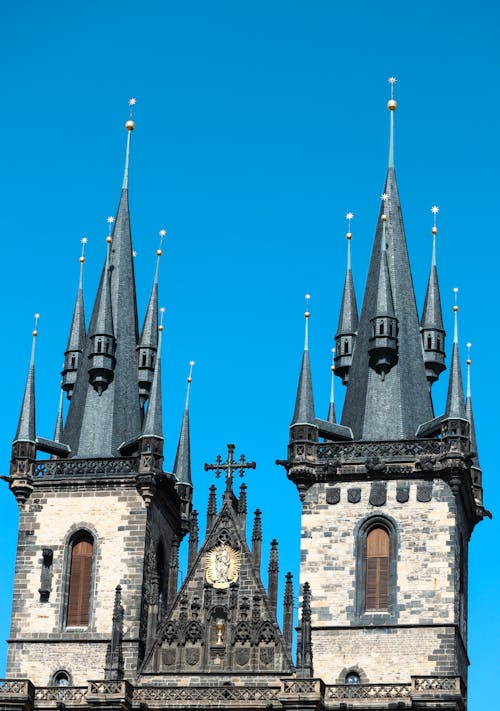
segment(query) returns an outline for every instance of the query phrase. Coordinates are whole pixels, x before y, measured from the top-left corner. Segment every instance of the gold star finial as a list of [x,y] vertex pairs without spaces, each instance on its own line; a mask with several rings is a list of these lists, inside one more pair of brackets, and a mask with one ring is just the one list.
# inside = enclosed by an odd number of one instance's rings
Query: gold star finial
[[331,349],[332,356],[332,360],[331,364],[330,369],[332,373],[335,371],[335,355],[336,349],[334,348]]
[[193,360],[192,359],[189,363],[190,368],[189,373],[187,380],[188,384],[192,382],[192,376],[193,366],[195,365],[195,361]]
[[466,363],[469,367],[471,364],[471,350],[472,344],[473,343],[469,342],[466,344],[467,350],[467,358]]
[[162,248],[163,240],[167,233],[166,229],[161,229],[158,234],[160,238],[159,243],[159,248],[158,248],[156,253],[159,258],[162,254]]
[[165,307],[161,307],[160,310],[160,322],[158,326],[158,331],[162,332],[164,328],[163,323],[164,316],[165,312]]
[[125,126],[126,130],[130,132],[134,130],[135,128],[135,123],[133,120],[133,108],[137,102],[137,98],[131,98],[128,103],[130,108],[130,112],[129,119],[126,121]]
[[437,215],[439,212],[439,207],[435,205],[431,207],[431,211],[433,215],[434,221],[433,225],[432,232],[434,235],[438,233],[437,224]]
[[137,251],[135,250],[133,250],[132,255],[134,258],[137,256]]
[[81,253],[81,255],[79,259],[80,264],[83,264],[85,261],[85,247],[88,241],[87,237],[83,237],[80,241],[82,246]]
[[454,305],[453,310],[457,313],[459,309],[458,304],[458,294],[459,290],[456,286],[454,289],[453,287],[454,299]]
[[310,316],[309,307],[309,303],[311,296],[310,294],[306,294],[305,296],[306,308],[304,315],[307,320]]
[[394,98],[394,86],[397,80],[394,76],[388,77],[388,81],[390,85],[391,94],[390,95],[390,99],[388,102],[387,106],[390,111],[394,111],[397,107],[397,103],[395,99]]

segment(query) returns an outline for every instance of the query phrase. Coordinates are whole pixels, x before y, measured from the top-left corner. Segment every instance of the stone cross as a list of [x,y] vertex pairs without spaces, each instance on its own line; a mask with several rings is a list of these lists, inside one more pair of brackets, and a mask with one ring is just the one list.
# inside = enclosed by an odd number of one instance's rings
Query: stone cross
[[216,478],[219,478],[222,472],[225,472],[226,476],[226,493],[232,492],[233,472],[239,471],[240,477],[244,477],[245,469],[256,469],[256,462],[247,462],[245,456],[241,455],[240,459],[236,461],[234,457],[235,444],[227,444],[228,456],[226,462],[222,462],[221,455],[217,455],[215,464],[211,464],[205,463],[204,468],[205,471],[215,470]]

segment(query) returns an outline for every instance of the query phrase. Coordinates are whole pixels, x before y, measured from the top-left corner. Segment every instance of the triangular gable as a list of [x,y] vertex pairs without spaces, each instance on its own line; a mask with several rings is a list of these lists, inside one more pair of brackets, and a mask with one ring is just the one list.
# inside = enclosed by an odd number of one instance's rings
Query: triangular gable
[[255,672],[277,674],[290,672],[293,667],[283,637],[271,608],[269,600],[233,505],[232,497],[225,497],[222,507],[175,599],[165,618],[159,622],[157,638],[144,663],[141,674],[202,673],[242,673]]

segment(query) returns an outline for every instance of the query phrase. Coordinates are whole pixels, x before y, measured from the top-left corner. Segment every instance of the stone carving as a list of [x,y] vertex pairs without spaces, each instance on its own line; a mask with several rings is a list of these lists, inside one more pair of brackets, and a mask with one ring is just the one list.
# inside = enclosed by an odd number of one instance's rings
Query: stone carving
[[367,471],[375,473],[380,473],[385,471],[386,467],[385,463],[381,460],[379,456],[375,455],[376,456],[371,456],[367,458],[365,464]]
[[240,666],[245,666],[249,663],[250,657],[250,648],[240,648],[235,651],[234,657],[237,665]]
[[424,454],[417,458],[416,465],[416,469],[427,471],[432,471],[435,467],[436,459],[436,455],[428,454]]
[[200,657],[200,649],[197,647],[193,648],[186,648],[185,655],[186,663],[191,666],[198,664]]
[[370,497],[369,498],[369,503],[374,506],[381,506],[386,503],[387,493],[387,487],[385,482],[373,482],[371,485]]
[[347,494],[348,494],[347,498],[349,503],[359,503],[361,499],[361,489],[359,488],[352,488],[348,490]]
[[418,502],[429,502],[432,498],[432,482],[425,482],[427,483],[418,484],[417,487],[417,498],[416,496]]
[[340,487],[328,487],[326,490],[326,500],[328,504],[335,504],[339,503],[340,499]]
[[169,649],[163,650],[162,657],[162,659],[163,665],[167,666],[171,666],[175,664],[176,658],[176,650],[175,648],[171,648]]
[[237,551],[228,545],[219,544],[207,553],[205,561],[205,566],[206,580],[215,588],[225,589],[229,587],[231,583],[235,583],[238,579],[239,571],[241,564],[241,552]]
[[409,494],[410,488],[408,483],[407,483],[397,485],[396,495],[396,499],[398,503],[406,503],[409,499]]
[[259,657],[260,655],[260,660],[264,665],[268,666],[273,663],[274,657],[274,649],[271,647],[264,647],[260,649]]

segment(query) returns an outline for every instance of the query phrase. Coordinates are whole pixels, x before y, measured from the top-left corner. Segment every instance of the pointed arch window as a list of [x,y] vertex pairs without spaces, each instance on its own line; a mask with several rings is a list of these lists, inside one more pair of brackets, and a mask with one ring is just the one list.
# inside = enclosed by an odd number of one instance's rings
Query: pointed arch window
[[390,540],[388,532],[381,526],[375,526],[368,533],[366,537],[366,569],[365,610],[387,610],[389,603],[389,572],[390,550]]
[[85,627],[89,625],[89,619],[93,562],[94,554],[94,540],[89,532],[81,532],[73,537],[70,546],[70,566],[66,622],[66,626],[70,627],[74,626]]

